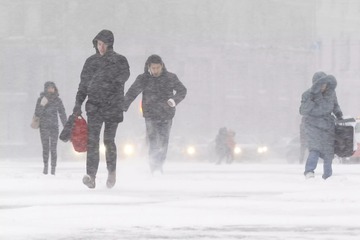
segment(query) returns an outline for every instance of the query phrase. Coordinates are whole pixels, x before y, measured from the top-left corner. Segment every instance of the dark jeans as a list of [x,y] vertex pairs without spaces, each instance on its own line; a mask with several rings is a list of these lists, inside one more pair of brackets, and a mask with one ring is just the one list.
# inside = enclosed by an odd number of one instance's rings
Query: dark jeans
[[145,120],[146,126],[146,131],[149,145],[149,149],[150,167],[153,170],[161,168],[165,161],[167,153],[169,138],[171,128],[172,124],[172,120],[154,120],[146,118]]
[[40,128],[40,135],[43,151],[43,161],[45,165],[48,165],[49,157],[50,152],[51,154],[51,165],[52,167],[56,167],[57,163],[57,145],[58,139],[59,129],[55,127],[50,127],[46,128]]
[[88,115],[88,132],[87,155],[87,174],[93,177],[96,177],[100,160],[99,149],[100,134],[103,122],[105,126],[104,131],[104,140],[106,160],[107,168],[108,172],[112,172],[116,170],[117,150],[115,142],[115,138],[118,125],[118,122],[113,122],[105,121],[101,116],[93,115]]

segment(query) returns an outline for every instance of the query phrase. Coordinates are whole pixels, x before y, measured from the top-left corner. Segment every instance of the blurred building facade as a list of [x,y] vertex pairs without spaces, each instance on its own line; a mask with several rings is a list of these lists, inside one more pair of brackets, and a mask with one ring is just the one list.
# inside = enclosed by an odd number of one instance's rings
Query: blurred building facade
[[339,103],[345,115],[355,117],[360,116],[360,100],[359,95],[355,90],[360,88],[360,32],[358,27],[360,23],[360,2],[355,0],[335,1],[318,0],[316,7],[317,11],[316,24],[316,39],[314,52],[316,61],[316,67],[336,77],[338,82],[337,91]]
[[[258,135],[267,139],[297,133],[300,116],[298,112],[301,94],[310,86],[312,74],[318,70],[323,70],[336,76],[339,80],[339,102],[346,100],[346,112],[354,109],[359,101],[355,93],[349,91],[358,85],[360,53],[360,37],[356,29],[360,20],[360,2],[353,0],[335,1],[313,0],[272,0],[182,1],[170,0],[108,1],[102,5],[97,1],[66,0],[62,1],[34,0],[13,0],[0,3],[0,41],[3,48],[0,58],[0,74],[2,85],[0,92],[0,108],[4,114],[0,120],[0,148],[2,155],[17,154],[19,150],[31,153],[40,145],[39,133],[29,128],[36,101],[45,81],[56,81],[68,114],[71,113],[82,67],[86,58],[94,52],[90,40],[103,28],[111,29],[115,35],[115,50],[128,58],[131,69],[131,76],[127,88],[142,71],[147,57],[154,52],[162,56],[169,71],[175,72],[188,88],[188,96],[179,107],[172,134],[195,134],[207,137],[214,136],[219,127],[227,126],[241,133]],[[125,119],[126,129],[143,128],[143,121],[135,110],[127,113]],[[347,100],[353,104],[347,109]]]

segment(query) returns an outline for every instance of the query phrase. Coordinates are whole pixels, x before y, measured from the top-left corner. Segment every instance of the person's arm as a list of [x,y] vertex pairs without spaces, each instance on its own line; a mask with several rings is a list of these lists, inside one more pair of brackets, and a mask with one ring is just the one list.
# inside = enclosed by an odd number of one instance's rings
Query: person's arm
[[323,96],[321,92],[319,92],[315,94],[309,91],[306,91],[302,96],[301,105],[299,111],[301,115],[308,115],[316,117],[317,116],[321,116],[326,114],[325,110],[322,106],[322,103],[324,100]]
[[300,114],[303,115],[309,115],[309,114],[314,107],[315,103],[315,102],[311,100],[311,95],[309,91],[306,92],[302,94],[301,104],[299,110]]
[[336,92],[334,90],[334,107],[333,112],[335,116],[339,119],[342,119],[343,114],[340,107],[338,103]]
[[58,106],[57,105],[58,109],[59,116],[63,126],[64,127],[67,121],[67,117],[66,115],[65,108],[61,99],[59,97]]
[[35,109],[35,114],[37,117],[41,117],[43,115],[45,108],[45,107],[48,102],[47,98],[45,96],[41,96],[43,97],[38,98]]
[[144,89],[144,77],[141,75],[139,75],[136,79],[135,81],[130,87],[126,93],[124,99],[123,110],[126,111],[127,111],[130,105],[135,99]]
[[129,78],[130,74],[130,68],[127,59],[124,57],[122,55],[118,63],[119,74],[120,73],[117,77],[117,80],[124,84]]
[[35,108],[35,112],[34,112],[37,117],[40,117],[42,115],[43,109],[40,109],[40,105],[39,107],[40,103],[40,99],[38,97]]
[[81,113],[81,106],[83,102],[84,102],[86,98],[88,93],[87,92],[88,85],[91,80],[94,73],[94,70],[91,65],[91,57],[86,60],[81,73],[80,78],[81,79],[79,84],[78,89],[76,96],[75,105],[73,110],[73,114],[78,115],[82,114]]
[[174,89],[173,89],[175,92],[174,96],[170,99],[168,100],[168,104],[172,107],[174,107],[180,103],[185,97],[187,93],[187,89],[186,88],[183,84],[178,78],[175,74],[173,78],[174,84]]

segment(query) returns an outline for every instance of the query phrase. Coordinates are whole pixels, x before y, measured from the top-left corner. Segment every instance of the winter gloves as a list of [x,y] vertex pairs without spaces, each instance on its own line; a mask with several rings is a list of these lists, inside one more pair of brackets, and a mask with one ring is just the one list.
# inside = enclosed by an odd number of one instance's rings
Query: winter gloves
[[41,106],[45,106],[48,102],[48,100],[45,96],[41,99],[40,104]]
[[169,99],[167,102],[170,107],[175,107],[176,105],[175,101],[173,99]]
[[338,121],[339,120],[343,120],[343,116],[342,112],[339,112],[335,114],[335,115]]

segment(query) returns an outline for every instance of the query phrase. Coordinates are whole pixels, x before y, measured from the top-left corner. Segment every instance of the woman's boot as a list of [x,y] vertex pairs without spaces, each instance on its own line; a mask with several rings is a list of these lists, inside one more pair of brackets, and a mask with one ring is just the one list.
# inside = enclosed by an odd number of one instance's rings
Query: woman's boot
[[51,174],[54,175],[55,175],[55,169],[56,167],[55,166],[51,166]]
[[45,175],[48,174],[48,164],[44,163],[43,175],[44,173]]

